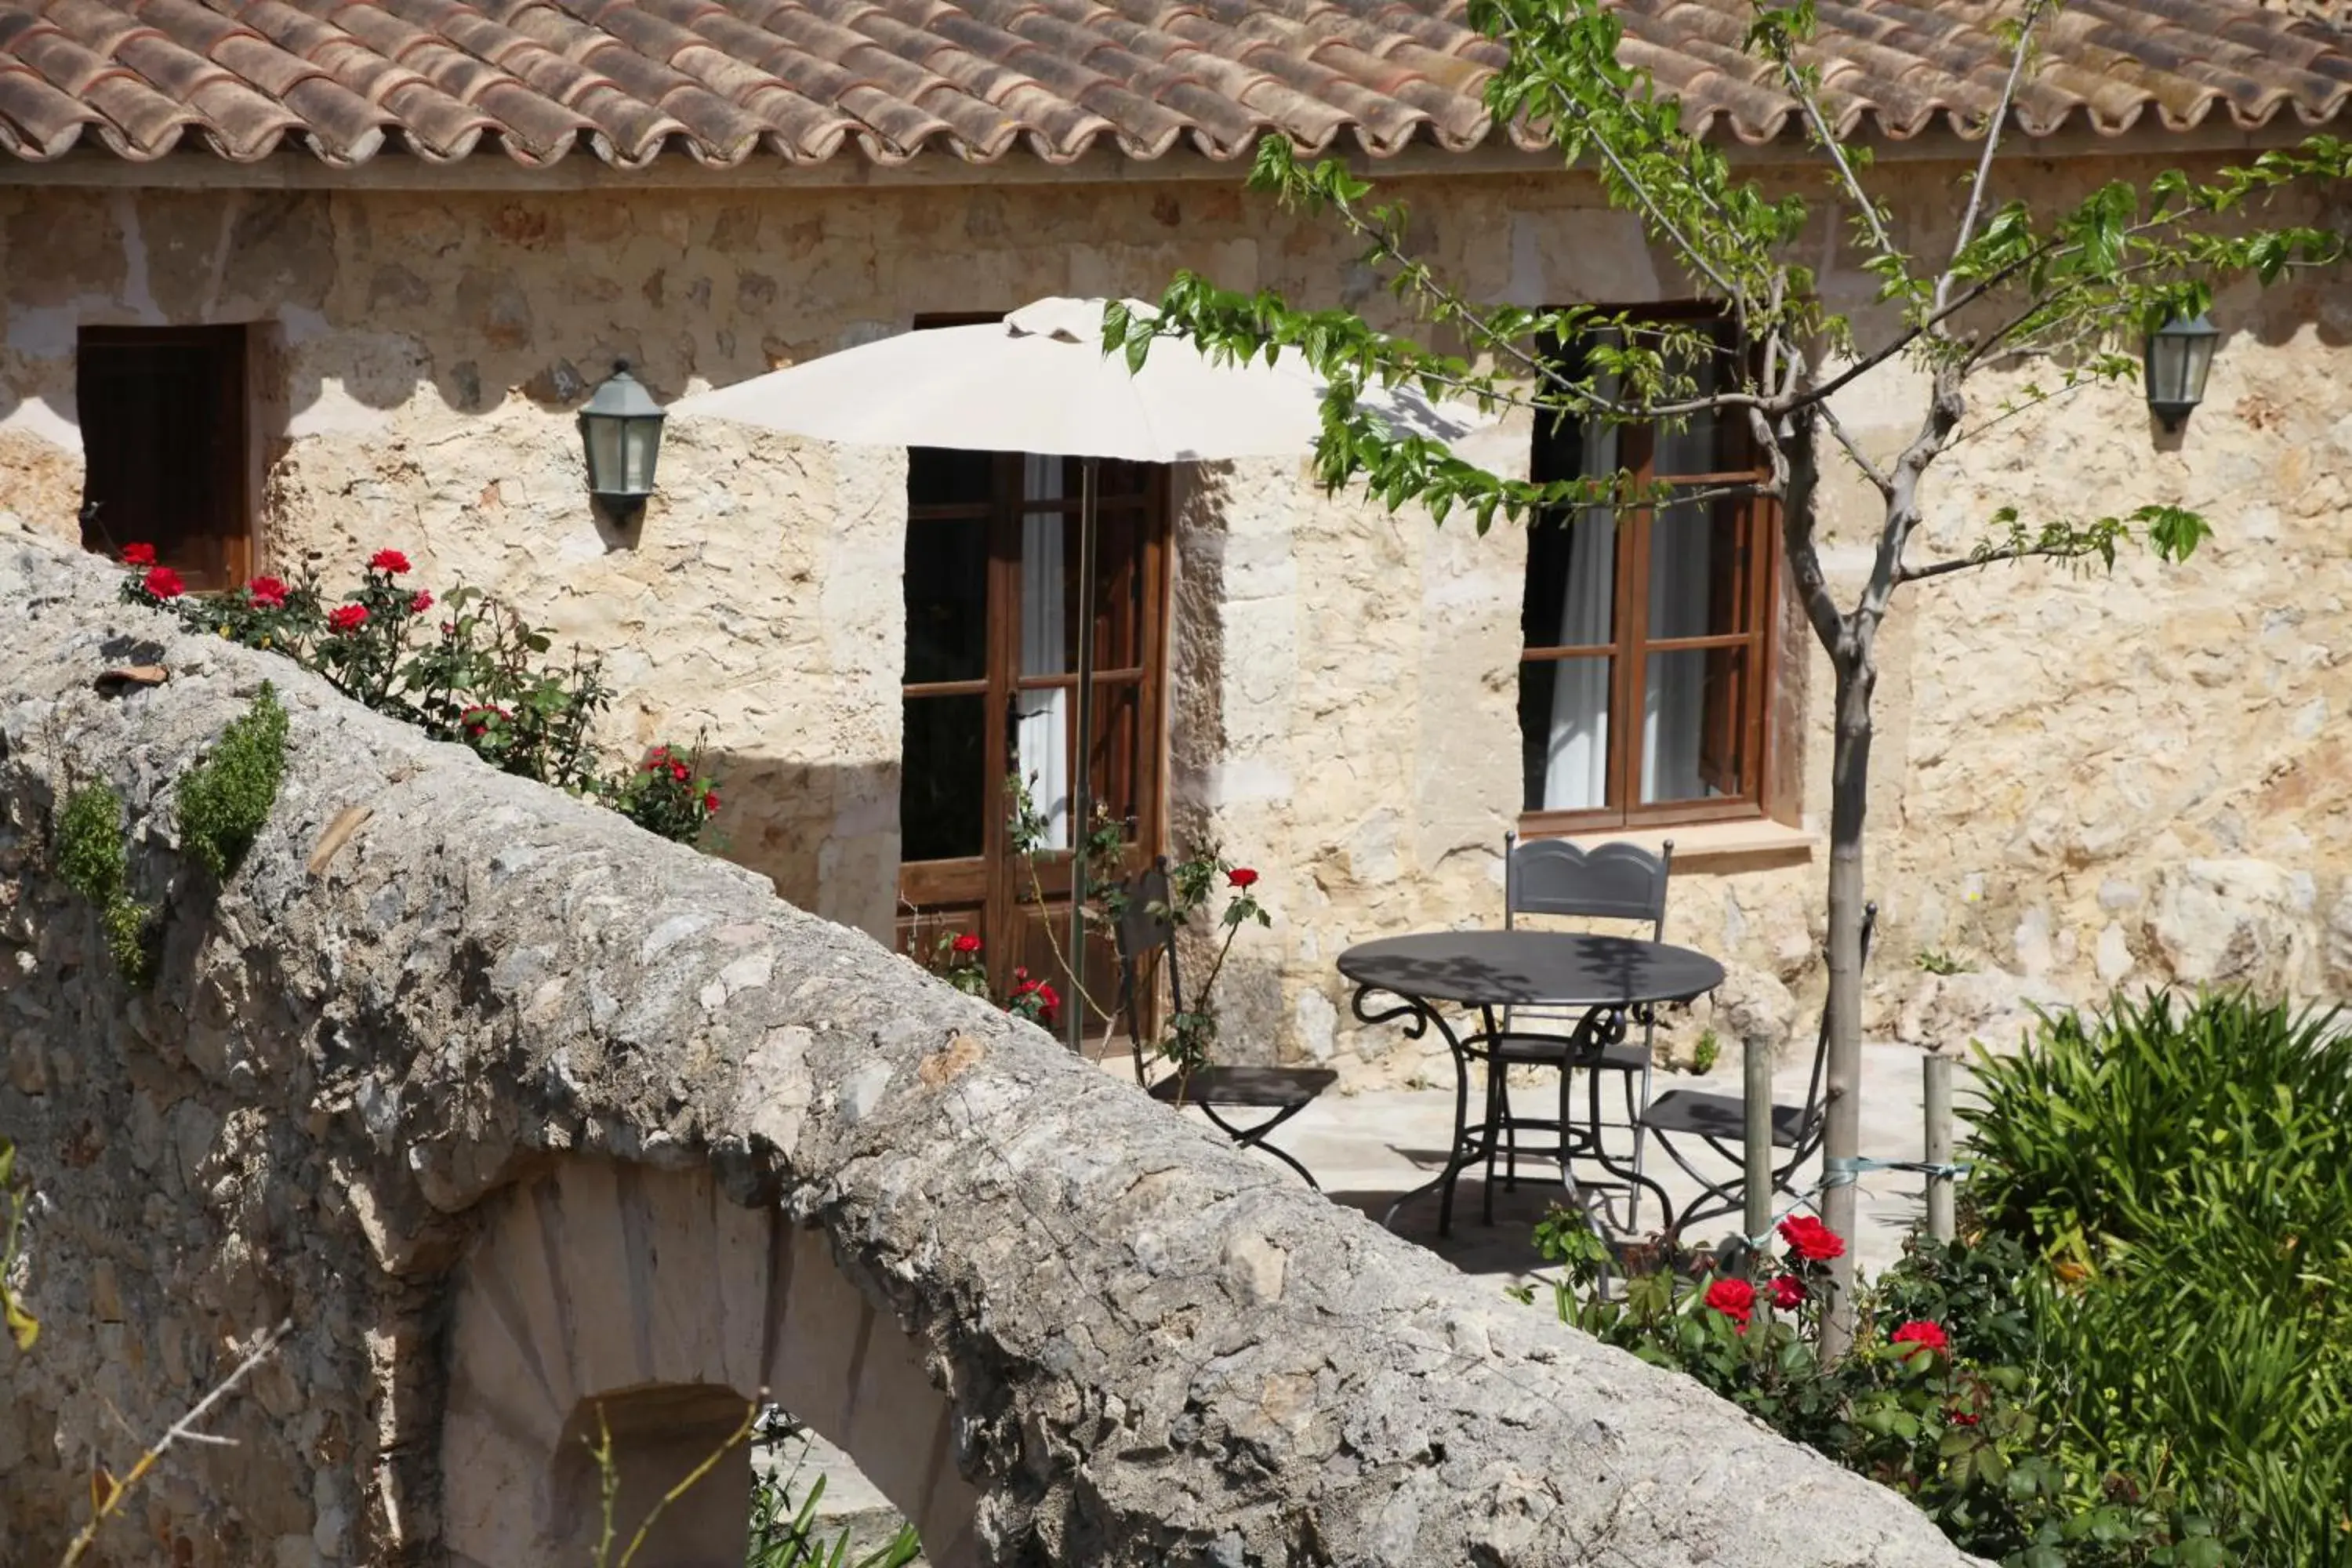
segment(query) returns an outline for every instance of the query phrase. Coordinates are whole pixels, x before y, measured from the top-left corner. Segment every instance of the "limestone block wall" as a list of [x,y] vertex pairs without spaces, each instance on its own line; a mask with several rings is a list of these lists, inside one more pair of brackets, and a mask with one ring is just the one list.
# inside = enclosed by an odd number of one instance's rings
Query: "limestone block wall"
[[[68,529],[79,487],[71,346],[81,322],[256,322],[260,549],[271,564],[345,572],[380,543],[406,550],[427,579],[488,585],[613,661],[615,747],[703,733],[729,779],[720,847],[811,910],[880,933],[895,903],[904,548],[902,459],[674,421],[665,442],[662,491],[634,530],[600,525],[583,493],[572,413],[614,357],[626,356],[665,400],[908,326],[920,312],[1005,308],[1047,293],[1152,293],[1179,268],[1381,314],[1392,308],[1334,230],[1246,195],[1220,169],[1211,178],[887,187],[631,188],[560,192],[0,188],[0,264],[10,315],[0,353],[0,504],[49,530]],[[1883,647],[1872,883],[1885,910],[1871,1026],[1937,1044],[2005,1029],[2021,997],[2090,996],[2113,982],[2249,978],[2326,992],[2352,972],[2339,721],[2352,696],[2341,661],[2345,388],[2343,281],[2332,275],[2221,302],[2225,336],[2209,403],[2178,438],[2156,434],[2131,391],[2084,392],[1992,427],[1938,468],[1925,548],[1966,548],[2000,503],[2032,516],[2184,497],[2210,510],[2221,538],[2183,572],[2127,561],[2112,580],[2027,567],[1932,585],[1900,609]],[[1275,462],[1208,469],[1181,481],[1171,816],[1261,869],[1276,931],[1236,950],[1227,1004],[1255,1050],[1338,1062],[1365,1083],[1425,1068],[1388,1034],[1354,1030],[1331,960],[1348,942],[1408,927],[1495,919],[1501,840],[1518,806],[1515,696],[1525,541],[1326,497]],[[1572,174],[1444,174],[1406,181],[1419,227],[1440,264],[1486,299],[1640,302],[1688,293],[1632,221]],[[1671,929],[1734,962],[1741,984],[1785,1020],[1817,995],[1821,862],[1801,848],[1683,868]],[[1827,668],[1792,621],[1785,684],[1800,827],[1825,814]],[[1950,225],[1958,163],[1891,162],[1904,238],[1927,249]],[[2047,200],[2155,166],[2080,156],[2018,165]],[[1908,404],[1882,382],[1848,398],[1845,421],[1883,449],[1903,439]],[[1863,497],[1833,495],[1832,572],[1849,584],[1866,564]],[[1823,219],[1824,291],[1866,317],[1871,287]],[[1928,949],[1971,966],[1945,982],[1916,969]],[[1522,437],[1496,435],[1494,461],[1524,463]]]
[[[1957,1565],[1965,1560],[1901,1500],[1778,1438],[1691,1383],[1572,1333],[1244,1156],[1034,1031],[923,975],[864,936],[779,902],[762,881],[357,710],[269,656],[179,636],[166,619],[115,602],[110,573],[17,532],[1,538],[0,784],[0,1017],[9,1056],[0,1120],[37,1186],[23,1285],[47,1330],[33,1354],[0,1353],[0,1556],[54,1561],[98,1462],[126,1468],[130,1432],[159,1430],[226,1366],[229,1337],[286,1315],[297,1325],[284,1353],[214,1425],[238,1446],[185,1450],[109,1539],[114,1562],[192,1568],[483,1562],[486,1568],[551,1565],[579,1527],[581,1396],[607,1397],[625,1465],[679,1460],[753,1378],[769,1379],[931,1531],[935,1561],[1042,1564],[1559,1563]],[[175,842],[172,784],[268,679],[282,685],[292,730],[285,784],[254,850],[223,887],[205,885]],[[62,795],[98,780],[124,798],[132,892],[160,910],[162,959],[152,991],[126,992],[89,910],[56,879],[52,825]],[[718,1562],[717,1514],[688,1510],[659,1561]],[[172,671],[160,688],[103,690],[98,677],[132,651]]]

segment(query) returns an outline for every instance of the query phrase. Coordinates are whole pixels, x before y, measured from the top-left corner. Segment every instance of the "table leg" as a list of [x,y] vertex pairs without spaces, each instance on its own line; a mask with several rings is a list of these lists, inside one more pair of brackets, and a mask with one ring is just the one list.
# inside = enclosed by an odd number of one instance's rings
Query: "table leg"
[[1452,1142],[1446,1165],[1439,1174],[1395,1199],[1382,1215],[1382,1226],[1392,1228],[1396,1216],[1407,1204],[1433,1191],[1441,1194],[1439,1236],[1450,1236],[1454,1183],[1462,1170],[1491,1153],[1495,1129],[1491,1107],[1492,1085],[1488,1084],[1488,1118],[1475,1139],[1466,1119],[1471,1064],[1462,1039],[1436,1008],[1423,1000],[1384,992],[1379,994],[1397,995],[1397,1005],[1375,1009],[1370,1002],[1377,988],[1359,987],[1350,1005],[1356,1019],[1368,1026],[1403,1020],[1406,1038],[1420,1039],[1433,1026],[1446,1044],[1456,1072],[1455,1110]]

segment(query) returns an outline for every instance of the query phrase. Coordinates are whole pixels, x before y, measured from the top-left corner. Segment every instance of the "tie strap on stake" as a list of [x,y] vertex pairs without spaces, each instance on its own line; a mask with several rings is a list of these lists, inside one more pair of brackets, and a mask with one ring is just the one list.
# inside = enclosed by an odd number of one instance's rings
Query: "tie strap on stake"
[[1863,1173],[1880,1171],[1920,1173],[1932,1179],[1955,1179],[1967,1174],[1971,1168],[1966,1163],[1939,1163],[1924,1161],[1890,1161],[1861,1156],[1825,1158],[1820,1188],[1824,1191],[1836,1186],[1853,1184]]

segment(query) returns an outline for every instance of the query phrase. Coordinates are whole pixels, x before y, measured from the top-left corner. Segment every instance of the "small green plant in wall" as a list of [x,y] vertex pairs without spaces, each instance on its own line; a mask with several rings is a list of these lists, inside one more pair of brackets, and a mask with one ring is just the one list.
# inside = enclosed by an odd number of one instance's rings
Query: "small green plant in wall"
[[137,990],[152,983],[156,953],[156,911],[131,897],[128,882],[128,860],[120,796],[110,785],[92,784],[75,791],[67,799],[58,824],[58,851],[59,874],[69,888],[96,909],[109,949],[125,981]]
[[283,777],[289,718],[272,684],[265,682],[247,712],[230,722],[211,755],[182,774],[176,789],[177,825],[184,851],[218,882],[232,873],[253,843],[274,804]]

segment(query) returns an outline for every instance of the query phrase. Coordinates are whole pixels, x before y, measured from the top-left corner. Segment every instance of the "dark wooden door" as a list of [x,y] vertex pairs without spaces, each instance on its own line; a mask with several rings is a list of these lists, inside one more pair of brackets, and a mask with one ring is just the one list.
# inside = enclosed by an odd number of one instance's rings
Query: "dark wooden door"
[[251,570],[251,526],[247,493],[246,330],[240,326],[175,328],[84,328],[78,342],[77,395],[85,450],[84,546],[110,554],[135,542],[153,545],[162,563],[180,572],[193,589],[225,589],[245,582]]
[[[994,994],[1008,996],[1020,969],[1048,981],[1073,1005],[1064,953],[1070,940],[1073,752],[1076,732],[1080,463],[1075,459],[919,448],[911,453],[905,590],[907,617],[899,946],[928,963],[957,934],[979,935]],[[1099,471],[1094,715],[1088,769],[1098,832],[1116,829],[1115,864],[1089,868],[1094,880],[1129,874],[1162,847],[1167,517],[1165,472],[1145,465],[1104,462]],[[1117,1000],[1114,952],[1097,937],[1085,964],[1089,1037],[1098,1037]],[[1035,849],[1021,853],[1019,817]]]

